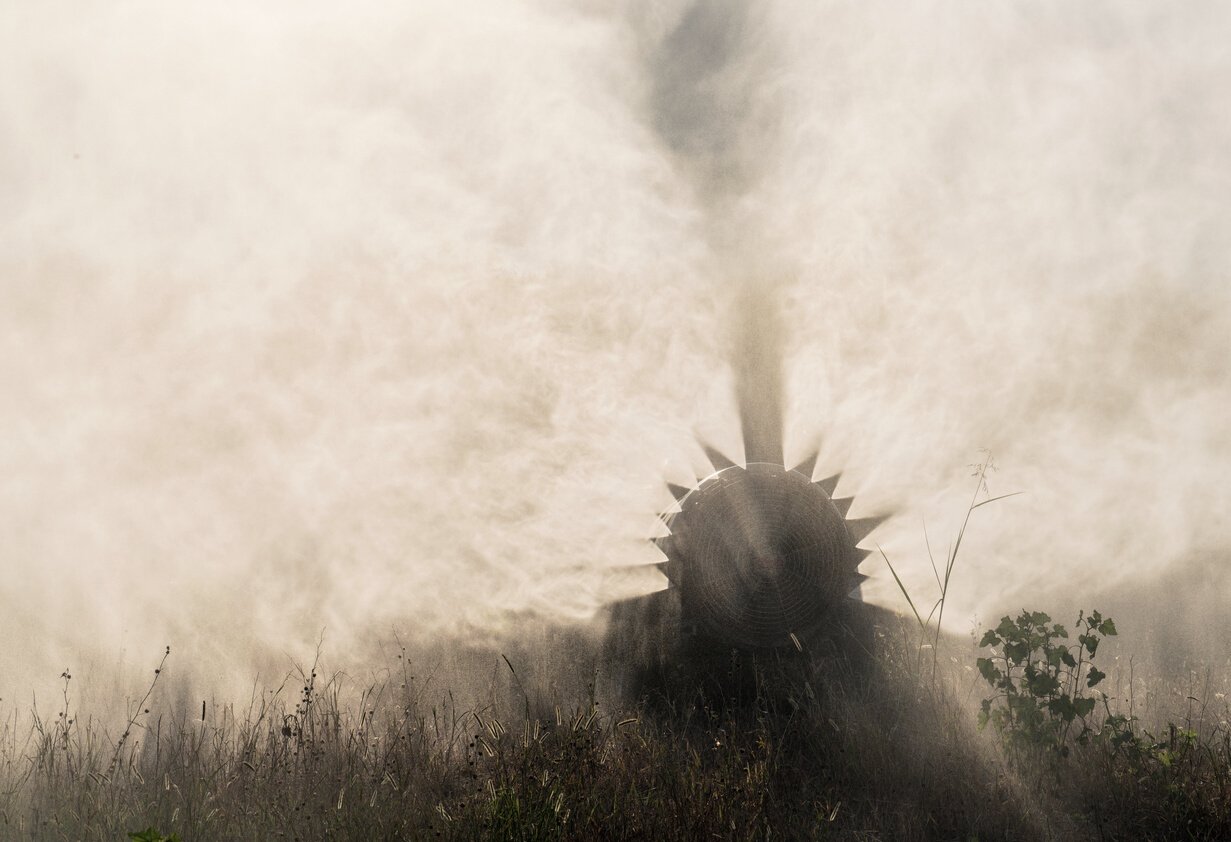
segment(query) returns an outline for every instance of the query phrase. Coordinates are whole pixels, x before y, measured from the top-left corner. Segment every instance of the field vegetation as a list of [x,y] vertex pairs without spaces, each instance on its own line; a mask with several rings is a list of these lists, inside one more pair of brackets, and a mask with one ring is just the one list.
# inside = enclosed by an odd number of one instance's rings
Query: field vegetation
[[294,668],[280,687],[255,693],[247,707],[170,704],[158,690],[172,652],[164,650],[147,687],[123,716],[82,719],[67,670],[55,715],[10,711],[0,725],[0,838],[19,840],[473,840],[845,840],[1231,840],[1231,732],[1226,680],[1189,670],[1188,679],[1163,686],[1135,674],[1132,658],[1108,661],[1107,644],[1121,629],[1099,611],[1081,612],[1069,627],[1040,611],[1024,610],[967,641],[940,634],[939,622],[969,516],[992,499],[984,486],[990,460],[979,466],[976,493],[948,557],[933,563],[938,594],[930,606],[907,590],[884,555],[910,611],[903,617],[871,609],[871,656],[815,657],[806,651],[749,659],[732,652],[727,674],[752,678],[733,683],[714,664],[671,688],[625,687],[623,693],[601,692],[602,657],[580,658],[569,672],[589,673],[578,693],[518,672],[527,655],[488,653],[500,674],[482,702],[460,702],[401,648],[376,682],[364,684],[314,665]]
[[1110,680],[1097,664],[1098,642],[1115,630],[1111,619],[1083,614],[1071,649],[1066,629],[1039,612],[1024,612],[986,632],[981,658],[972,645],[936,656],[934,637],[904,623],[881,623],[877,659],[872,665],[829,664],[820,672],[780,658],[755,665],[760,682],[754,697],[737,702],[699,694],[606,711],[598,698],[533,710],[511,662],[505,665],[513,692],[504,703],[465,707],[410,676],[411,665],[400,659],[386,684],[351,692],[344,676],[305,668],[281,692],[202,720],[201,711],[148,708],[150,693],[112,731],[100,720],[82,720],[72,704],[72,677],[65,672],[62,707],[53,718],[33,717],[28,730],[15,714],[5,727],[0,790],[0,837],[37,840],[592,839],[1231,839],[1231,750],[1225,698],[1191,701],[1183,718],[1148,728],[1117,699],[1099,691]]

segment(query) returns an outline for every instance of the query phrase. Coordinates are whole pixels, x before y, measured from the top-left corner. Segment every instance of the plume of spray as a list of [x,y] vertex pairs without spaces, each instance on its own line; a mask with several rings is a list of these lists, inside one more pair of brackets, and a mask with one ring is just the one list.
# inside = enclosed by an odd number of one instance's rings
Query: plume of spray
[[[980,510],[962,550],[980,561],[957,576],[946,623],[1128,581],[1196,589],[1183,564],[1194,557],[1219,570],[1231,545],[1228,410],[1231,87],[1224,4],[1133,2],[1004,6],[700,2],[571,5],[543,2],[423,3],[217,3],[191,10],[145,1],[91,7],[55,1],[0,10],[0,296],[0,568],[0,697],[14,700],[71,664],[79,677],[141,667],[166,644],[220,693],[313,648],[324,626],[327,650],[343,662],[393,626],[418,637],[507,635],[517,617],[581,623],[615,593],[608,572],[658,557],[642,539],[663,504],[662,476],[698,470],[670,460],[693,451],[693,429],[733,450],[795,454],[822,434],[821,470],[844,470],[841,489],[899,511],[877,536],[914,590],[931,578],[922,537],[953,535],[970,488],[966,465],[979,446],[996,452],[1012,502]],[[893,603],[895,586],[885,576],[865,583],[865,599]]]
[[761,288],[747,287],[737,299],[732,359],[735,378],[736,398],[743,437],[745,461],[784,464],[783,446],[782,341],[783,326],[777,310],[777,302]]
[[775,101],[765,99],[766,81],[774,70],[762,23],[743,0],[720,0],[716,2],[693,2],[683,7],[668,34],[659,41],[647,64],[652,80],[652,124],[703,210],[702,234],[713,256],[709,267],[717,289],[725,291],[728,352],[746,461],[783,462],[782,376],[784,344],[778,297],[784,282],[783,260],[771,251],[760,230],[761,222],[744,212],[742,200],[755,187],[773,141]]

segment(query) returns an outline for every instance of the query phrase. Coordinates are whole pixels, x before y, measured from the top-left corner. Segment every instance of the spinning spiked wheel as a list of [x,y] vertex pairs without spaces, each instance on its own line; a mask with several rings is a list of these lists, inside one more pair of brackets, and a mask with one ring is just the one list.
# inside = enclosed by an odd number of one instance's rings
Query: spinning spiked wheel
[[802,646],[801,640],[810,640],[841,609],[844,599],[858,599],[858,584],[867,577],[858,572],[859,563],[870,553],[856,547],[884,518],[844,519],[854,498],[834,498],[838,475],[812,483],[815,455],[793,469],[769,462],[751,462],[743,468],[710,447],[705,448],[715,471],[694,489],[668,485],[682,508],[663,516],[671,535],[654,540],[667,558],[660,565],[672,589],[676,589],[685,626],[705,638],[748,651]]

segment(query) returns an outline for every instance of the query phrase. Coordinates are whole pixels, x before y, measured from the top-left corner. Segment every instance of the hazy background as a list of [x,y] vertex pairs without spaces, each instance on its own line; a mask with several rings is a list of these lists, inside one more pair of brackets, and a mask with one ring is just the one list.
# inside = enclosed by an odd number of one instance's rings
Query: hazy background
[[[1027,492],[977,512],[964,547],[947,616],[957,632],[1006,610],[1072,600],[1140,606],[1140,626],[1171,618],[1175,635],[1213,618],[1226,623],[1231,387],[1231,7],[1219,2],[838,3],[833,2],[284,2],[6,2],[0,12],[0,698],[22,699],[69,667],[147,669],[166,645],[216,688],[251,681],[255,664],[310,653],[321,633],[338,661],[385,633],[507,635],[516,616],[585,621],[605,600],[662,586],[656,576],[611,571],[659,558],[644,538],[670,499],[662,480],[686,481],[705,465],[694,430],[739,458],[742,452],[733,387],[742,359],[781,360],[788,461],[823,439],[819,472],[846,470],[839,494],[859,493],[853,514],[897,510],[876,537],[920,593],[930,581],[922,530],[942,554],[965,512],[981,447],[995,452],[992,493]],[[871,559],[867,598],[897,606],[892,579]]]

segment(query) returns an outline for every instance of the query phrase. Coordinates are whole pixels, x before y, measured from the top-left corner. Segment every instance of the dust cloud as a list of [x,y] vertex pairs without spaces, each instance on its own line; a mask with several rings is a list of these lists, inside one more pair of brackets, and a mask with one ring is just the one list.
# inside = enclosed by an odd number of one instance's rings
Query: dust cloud
[[[251,664],[313,647],[323,628],[336,656],[391,628],[416,636],[509,634],[519,617],[585,623],[606,600],[663,586],[657,575],[626,570],[659,558],[644,538],[670,499],[661,480],[686,481],[705,464],[693,434],[742,456],[735,384],[785,420],[788,462],[822,441],[820,470],[845,470],[839,494],[859,494],[852,515],[893,508],[898,516],[875,535],[918,593],[930,586],[923,529],[941,553],[963,517],[980,447],[996,454],[992,492],[1026,492],[976,514],[946,612],[956,628],[1025,603],[1164,581],[1174,600],[1200,586],[1173,573],[1224,562],[1229,543],[1231,259],[1231,54],[1224,46],[1231,10],[1219,3],[956,4],[491,2],[217,3],[195,7],[139,2],[9,4],[0,14],[0,386],[1,698],[18,698],[71,663],[114,672],[145,666],[164,646],[218,685],[251,680]],[[893,582],[869,559],[865,599],[896,606]]]

